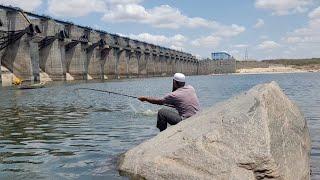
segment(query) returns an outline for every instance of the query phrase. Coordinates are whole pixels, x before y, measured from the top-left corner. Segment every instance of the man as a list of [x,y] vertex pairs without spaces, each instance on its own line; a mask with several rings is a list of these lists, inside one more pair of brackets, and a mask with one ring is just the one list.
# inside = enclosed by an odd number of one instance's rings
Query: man
[[145,102],[145,101],[153,104],[170,106],[176,109],[178,113],[168,109],[169,108],[163,108],[158,111],[157,123],[157,127],[162,131],[167,128],[167,123],[174,125],[185,119],[190,117],[196,114],[200,109],[199,101],[196,94],[195,89],[190,85],[185,85],[185,75],[181,73],[176,73],[173,78],[173,88],[171,93],[160,99],[152,97],[147,97],[143,96],[138,98],[140,101]]

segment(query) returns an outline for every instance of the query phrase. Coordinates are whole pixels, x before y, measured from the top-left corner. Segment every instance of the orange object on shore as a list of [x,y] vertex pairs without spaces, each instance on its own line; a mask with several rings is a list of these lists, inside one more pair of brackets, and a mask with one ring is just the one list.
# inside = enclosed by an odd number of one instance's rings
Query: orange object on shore
[[22,84],[22,80],[16,77],[14,77],[12,84],[15,85],[21,85]]

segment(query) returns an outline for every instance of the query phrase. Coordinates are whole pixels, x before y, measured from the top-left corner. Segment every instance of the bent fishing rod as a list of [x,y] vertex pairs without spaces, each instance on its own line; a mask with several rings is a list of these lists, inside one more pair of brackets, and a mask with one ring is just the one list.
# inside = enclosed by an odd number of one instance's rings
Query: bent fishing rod
[[89,88],[79,88],[75,90],[89,90],[93,91],[102,92],[106,93],[113,94],[121,96],[123,96],[131,98],[138,99],[138,97],[136,96],[129,95],[116,92],[104,90],[95,89]]
[[[102,92],[106,93],[113,94],[121,96],[129,97],[130,98],[137,99],[140,97],[125,94],[111,91],[103,90],[88,88],[79,88],[74,90],[89,90],[98,92]],[[163,104],[163,106],[172,107],[174,106],[167,104]]]

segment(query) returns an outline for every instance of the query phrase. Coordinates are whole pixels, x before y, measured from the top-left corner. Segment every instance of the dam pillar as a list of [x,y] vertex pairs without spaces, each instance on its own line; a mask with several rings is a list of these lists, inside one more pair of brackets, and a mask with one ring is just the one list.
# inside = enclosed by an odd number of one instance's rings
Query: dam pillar
[[178,55],[177,54],[175,59],[176,59],[175,63],[176,62],[175,64],[176,68],[176,72],[184,73],[182,71],[182,64],[180,59]]
[[115,47],[112,47],[110,50],[108,55],[106,61],[104,68],[105,69],[105,73],[108,79],[113,79],[118,78],[118,76],[117,69],[118,71],[117,64],[117,60],[119,57],[119,48]]
[[138,56],[137,55],[138,59],[138,76],[141,77],[146,77],[147,75],[146,66],[147,60],[146,62],[145,46],[143,43],[137,42],[138,46],[137,44],[136,52]]
[[185,74],[187,74],[187,72],[186,69],[187,71],[186,67],[187,65],[185,60],[183,56],[180,56],[182,66],[181,67],[182,70],[181,71]]
[[197,63],[193,60],[191,58],[192,66],[192,75],[197,75]]
[[108,48],[105,41],[103,36],[96,32],[91,32],[90,37],[90,42],[92,42],[92,44],[90,44],[86,50],[87,52],[87,60],[88,64],[87,69],[88,75],[88,79],[104,79],[104,66],[108,52]]
[[195,72],[194,67],[195,67],[194,63],[190,57],[189,63],[190,61],[190,71],[191,75],[195,75]]
[[152,53],[148,53],[150,54],[146,54],[146,63],[147,77],[153,77],[154,75],[154,68],[153,57]]
[[190,69],[191,65],[190,62],[188,58],[189,57],[185,57],[186,65],[186,71],[188,75],[191,75],[191,67]]
[[181,70],[182,73],[186,74],[185,67],[185,61],[182,56],[180,56]]
[[77,26],[73,25],[67,25],[66,27],[67,31],[70,36],[71,42],[68,43],[65,48],[66,68],[67,72],[70,76],[70,79],[68,77],[67,80],[85,80],[87,79],[87,73],[86,69],[87,65],[87,53],[86,49],[88,48],[88,41],[90,34],[90,30],[88,29],[83,29]]
[[17,11],[7,11],[8,27],[8,32],[5,33],[6,38],[4,39],[6,46],[3,53],[1,64],[7,68],[13,75],[24,81],[38,81],[38,74],[35,74],[35,72],[38,72],[36,65],[39,62],[32,62],[32,48],[36,43],[32,41],[37,32],[34,25],[29,24],[21,13]]
[[150,51],[151,47],[147,52],[149,53],[147,57],[147,62],[146,66],[147,72],[148,77],[154,77],[155,73],[154,75],[155,69],[154,71],[155,67],[154,59],[153,55],[154,56],[152,51]]
[[172,70],[172,75],[177,72],[176,69],[176,61],[174,53],[170,50],[169,56],[171,57],[169,57],[170,61]]
[[127,50],[126,50],[122,48],[120,48],[118,52],[118,55],[116,56],[117,62],[117,68],[118,66],[117,72],[118,78],[128,77],[128,58],[130,58],[126,55],[128,55]]
[[187,63],[187,69],[188,75],[192,75],[192,66],[191,62],[188,58],[186,59]]
[[184,58],[185,57],[181,56],[182,64],[182,72],[185,74],[187,74],[187,63]]
[[67,35],[65,32],[64,27],[62,24],[58,24],[56,23],[52,20],[42,20],[40,23],[42,27],[43,32],[42,30],[41,36],[43,34],[44,38],[39,44],[39,53],[40,69],[44,72],[48,74],[50,79],[53,80],[65,80],[66,78],[66,63],[64,53],[65,55],[65,44],[64,39],[65,39]]
[[129,62],[130,54],[129,52],[130,50],[128,38],[121,37],[116,35],[115,38],[116,38],[120,48],[119,55],[118,60],[117,58],[118,70],[118,76],[122,78],[123,77],[128,77],[129,70],[127,69],[129,68],[128,63]]
[[139,62],[141,57],[141,53],[138,51],[136,51],[132,49],[129,53],[128,71],[128,73],[130,78],[134,77],[138,77],[139,71]]
[[147,70],[147,66],[148,56],[151,54],[147,54],[149,53],[144,51],[141,54],[141,55],[139,63],[139,73],[140,77],[147,77],[148,75]]
[[199,61],[198,66],[198,75],[203,75],[203,60],[201,61]]
[[167,59],[168,70],[167,68],[168,72],[169,77],[170,76],[174,74],[174,61],[170,55],[169,53]]
[[172,62],[172,70],[173,74],[177,72],[177,64],[175,54],[171,53],[170,55],[170,59]]
[[164,57],[166,65],[166,72],[167,76],[171,76],[172,68],[170,62],[171,61],[170,58],[168,51],[165,51],[164,53]]
[[154,46],[152,51],[153,55],[154,63],[154,76],[158,76],[157,77],[161,76],[163,70],[160,68],[162,68],[161,66],[160,51],[160,47],[158,46]]
[[118,40],[115,35],[110,34],[106,34],[105,37],[106,42],[109,47],[109,51],[104,67],[104,72],[106,76],[106,78],[111,79],[118,78],[118,72],[117,74],[118,69],[117,65],[118,61],[117,61],[119,54],[119,44]]
[[129,51],[130,55],[128,65],[128,69],[129,77],[138,77],[139,75],[139,63],[141,56],[141,48],[139,46],[139,42],[135,40],[128,39],[127,41],[128,47],[127,47]]
[[[4,32],[8,31],[8,23],[7,12],[5,10],[1,9],[0,10],[0,21],[2,22],[2,26],[0,26],[0,36],[2,37],[6,35],[6,33]],[[2,84],[2,80],[3,82],[2,78],[6,76],[1,74],[3,70],[1,68],[2,64],[1,62],[3,54],[4,54],[4,50],[0,50],[0,87]],[[11,85],[11,82],[10,83]]]
[[101,49],[101,70],[102,72],[101,77],[102,75],[101,79],[108,79],[108,76],[106,70],[107,64],[106,66],[109,57],[110,55],[111,50],[109,46],[107,45],[105,45],[105,47]]
[[168,75],[168,71],[167,60],[163,53],[160,53],[159,57],[160,59],[161,72],[161,76],[166,76]]
[[144,73],[145,71],[145,65],[142,69],[141,63],[142,65],[142,60],[144,57],[143,53],[139,50],[140,51],[135,51],[135,54],[138,64],[137,70],[138,69],[137,77],[143,77],[143,75],[142,70],[144,69]]
[[154,59],[154,76],[158,76],[157,77],[161,76],[161,75],[163,71],[162,69],[160,56],[159,54],[155,52],[153,55]]
[[196,61],[195,64],[196,62],[196,75],[200,75],[199,69],[200,63],[200,61]]

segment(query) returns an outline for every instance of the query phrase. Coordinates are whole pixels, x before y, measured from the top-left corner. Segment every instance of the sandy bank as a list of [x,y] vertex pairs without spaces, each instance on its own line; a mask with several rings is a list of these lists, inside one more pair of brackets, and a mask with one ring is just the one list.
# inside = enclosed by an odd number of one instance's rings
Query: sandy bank
[[242,69],[238,69],[236,73],[239,74],[262,74],[279,73],[295,73],[312,72],[320,72],[320,68],[318,67],[311,68],[308,66],[309,67],[304,67],[286,66],[271,66],[267,68],[260,68]]

